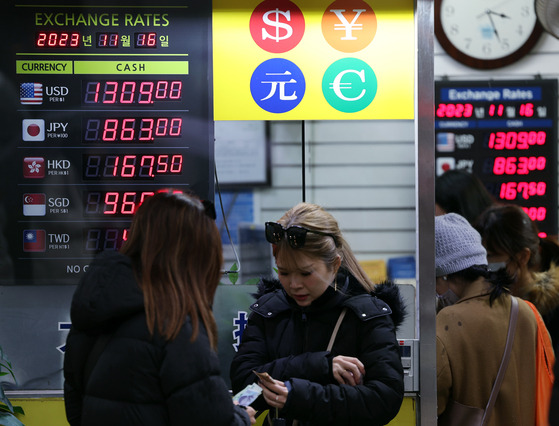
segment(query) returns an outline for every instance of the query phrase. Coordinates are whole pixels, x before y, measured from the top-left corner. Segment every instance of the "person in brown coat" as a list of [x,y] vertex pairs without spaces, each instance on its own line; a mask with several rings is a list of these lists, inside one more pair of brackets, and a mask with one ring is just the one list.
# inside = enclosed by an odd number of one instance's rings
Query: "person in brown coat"
[[[437,294],[448,294],[449,290],[456,296],[457,302],[440,310],[436,317],[437,353],[437,409],[440,423],[444,413],[453,401],[467,406],[485,409],[503,356],[509,323],[512,299],[507,287],[512,281],[503,268],[497,272],[488,272],[486,253],[479,234],[463,217],[454,213],[435,217],[435,254]],[[526,303],[517,298],[519,305],[519,311],[511,357],[493,409],[487,426],[535,426],[535,379],[537,323],[534,313]]]

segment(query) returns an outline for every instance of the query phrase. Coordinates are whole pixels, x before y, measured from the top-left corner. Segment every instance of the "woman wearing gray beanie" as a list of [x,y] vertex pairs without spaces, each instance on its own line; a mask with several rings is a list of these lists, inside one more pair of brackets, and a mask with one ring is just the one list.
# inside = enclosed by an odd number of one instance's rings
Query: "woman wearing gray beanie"
[[[462,216],[453,213],[435,217],[435,257],[437,292],[441,294],[454,293],[455,303],[439,311],[436,320],[437,348],[437,386],[439,425],[458,424],[450,412],[458,406],[474,407],[482,411],[486,409],[505,349],[513,298],[508,290],[511,280],[504,270],[493,272],[488,271],[486,253],[479,234]],[[510,360],[493,406],[488,412],[487,425],[536,425],[536,346],[538,327],[534,313],[528,305],[516,297],[519,307]]]

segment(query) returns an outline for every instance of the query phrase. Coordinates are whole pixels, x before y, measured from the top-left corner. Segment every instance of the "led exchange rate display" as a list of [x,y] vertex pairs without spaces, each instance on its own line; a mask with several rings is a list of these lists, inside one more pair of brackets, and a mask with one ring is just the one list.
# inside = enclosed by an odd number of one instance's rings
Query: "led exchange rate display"
[[436,168],[439,175],[450,169],[464,169],[479,177],[497,201],[520,205],[537,224],[541,232],[547,235],[557,235],[557,193],[557,80],[546,80],[536,79],[516,81],[436,81],[435,97]]
[[126,238],[132,214],[142,201],[163,188],[191,189],[203,198],[213,199],[213,120],[211,98],[211,2],[190,0],[158,2],[72,1],[50,2],[34,0],[20,4],[9,1],[2,5],[1,24],[2,54],[0,87],[2,92],[0,171],[2,186],[0,197],[1,256],[0,284],[75,284],[95,254],[102,250],[118,250]]

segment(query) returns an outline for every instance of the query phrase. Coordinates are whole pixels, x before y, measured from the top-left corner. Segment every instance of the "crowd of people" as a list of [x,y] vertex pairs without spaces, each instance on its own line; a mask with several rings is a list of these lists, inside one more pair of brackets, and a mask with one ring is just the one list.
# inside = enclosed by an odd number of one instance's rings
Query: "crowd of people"
[[[555,353],[559,346],[559,248],[556,235],[548,236],[541,234],[536,224],[520,206],[510,203],[501,203],[495,200],[478,177],[466,171],[450,170],[437,177],[435,184],[436,219],[435,226],[436,264],[442,261],[440,253],[448,243],[443,237],[450,221],[461,221],[462,232],[472,234],[470,248],[474,246],[483,247],[485,254],[477,259],[478,264],[482,257],[486,260],[479,265],[472,265],[468,250],[461,245],[455,247],[457,255],[471,268],[457,274],[464,285],[463,273],[467,272],[466,288],[476,291],[467,295],[457,294],[451,282],[455,274],[442,276],[446,279],[442,281],[437,268],[437,334],[438,410],[443,422],[455,415],[455,402],[481,409],[488,398],[478,401],[472,400],[467,392],[476,387],[475,372],[486,371],[487,359],[478,358],[476,362],[467,361],[469,376],[459,388],[454,381],[461,377],[457,368],[452,369],[451,354],[447,347],[467,343],[472,350],[463,353],[483,353],[483,349],[476,346],[481,341],[466,333],[461,336],[461,342],[449,343],[449,320],[456,322],[459,314],[467,317],[468,321],[460,319],[464,331],[471,330],[475,306],[484,306],[487,312],[496,313],[499,308],[499,299],[493,295],[499,292],[510,299],[517,298],[526,316],[526,305],[532,309],[531,327],[523,329],[518,322],[516,332],[523,343],[523,357],[533,356],[524,364],[526,369],[536,366],[524,380],[516,373],[516,389],[511,396],[516,395],[517,400],[507,400],[507,392],[512,392],[504,380],[494,403],[494,410],[505,407],[507,422],[498,422],[499,415],[496,411],[487,424],[559,425],[559,389],[553,373]],[[478,331],[485,337],[493,331],[494,321],[486,321]],[[503,338],[508,329],[501,325],[499,345],[493,338],[491,348],[503,348]],[[470,274],[473,267],[485,281],[482,288],[473,286],[475,275]],[[506,312],[501,312],[500,319],[507,322]],[[496,378],[494,365],[489,377]],[[526,418],[520,416],[528,414],[528,408],[533,413]],[[488,385],[484,390],[487,397]]]
[[[254,425],[258,414],[265,413],[264,424],[274,426],[385,425],[398,414],[404,395],[404,376],[396,334],[407,313],[398,286],[389,281],[374,283],[366,274],[343,235],[336,219],[321,206],[306,202],[295,205],[276,221],[265,222],[265,237],[271,245],[278,277],[261,277],[242,340],[230,366],[231,390],[227,386],[218,365],[217,327],[212,308],[223,265],[222,245],[212,204],[191,193],[167,189],[145,200],[134,214],[127,241],[119,251],[99,253],[78,285],[71,304],[72,325],[67,341],[64,364],[66,416],[70,425],[175,425]],[[559,246],[553,238],[541,238],[537,227],[520,206],[498,204],[474,175],[452,170],[437,178],[435,230],[437,411],[439,426],[452,425],[474,418],[486,425],[558,425],[559,389],[552,392],[554,355],[553,345],[559,346]],[[257,385],[258,391],[248,404],[231,397]]]

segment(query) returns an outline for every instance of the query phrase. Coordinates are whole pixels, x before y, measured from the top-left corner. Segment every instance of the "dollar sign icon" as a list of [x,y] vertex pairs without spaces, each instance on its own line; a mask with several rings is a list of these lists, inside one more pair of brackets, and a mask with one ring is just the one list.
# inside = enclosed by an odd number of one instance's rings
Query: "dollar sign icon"
[[288,51],[294,48],[302,39],[305,29],[305,20],[299,7],[289,0],[265,0],[256,7],[251,15],[250,24],[250,29],[251,35],[255,43],[261,48],[269,52],[276,53],[280,53]]
[[[292,36],[293,30],[291,26],[286,23],[280,22],[280,14],[284,16],[287,21],[291,21],[290,15],[290,11],[282,11],[277,8],[275,10],[271,10],[267,12],[263,15],[263,20],[265,24],[275,27],[275,35],[271,35],[267,32],[266,28],[262,28],[262,39],[265,40],[269,37],[277,42],[285,40]],[[280,37],[280,28],[282,28],[286,31],[285,34]],[[275,20],[269,18],[271,14],[275,14]]]

